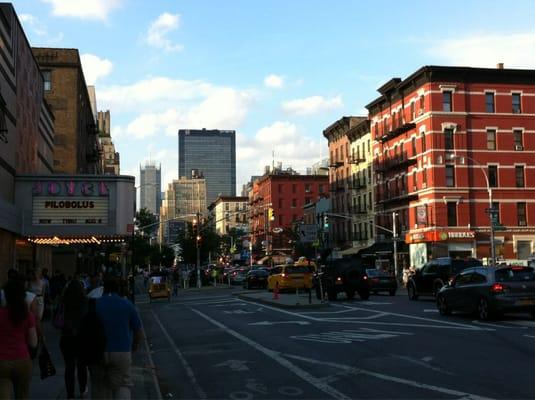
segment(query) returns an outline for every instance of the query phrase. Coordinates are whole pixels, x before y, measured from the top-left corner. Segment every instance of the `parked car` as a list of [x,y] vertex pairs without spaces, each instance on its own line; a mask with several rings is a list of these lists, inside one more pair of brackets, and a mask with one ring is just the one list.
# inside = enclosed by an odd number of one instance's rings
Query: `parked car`
[[466,268],[482,266],[482,262],[474,258],[460,259],[448,257],[440,257],[427,262],[422,268],[416,270],[414,274],[409,279],[407,286],[408,295],[410,300],[417,300],[419,296],[424,295],[436,297],[437,292],[456,275]]
[[507,267],[488,268],[482,267],[466,269],[455,277],[452,282],[442,288],[437,295],[437,307],[441,315],[449,315],[453,311],[476,312],[479,319],[486,320],[496,317],[505,312],[530,312],[535,319],[535,269],[527,266],[509,266]]
[[347,299],[353,299],[357,292],[362,300],[368,300],[370,292],[366,270],[360,259],[352,258],[337,259],[323,266],[320,271],[316,274],[316,280],[315,285],[317,298],[320,299],[327,297],[331,302],[337,299],[338,293],[345,292]]
[[230,274],[230,283],[238,285],[243,284],[244,280],[245,281],[248,270],[248,269],[241,267],[243,268],[237,268],[231,271]]
[[254,269],[248,272],[245,279],[243,283],[243,288],[246,289],[258,288],[265,289],[267,286],[267,279],[269,275],[268,270],[261,268],[263,269]]
[[312,273],[308,267],[309,266],[301,266],[290,264],[283,265],[278,265],[271,268],[268,280],[268,290],[272,291],[278,286],[279,290],[294,289],[310,289],[312,286]]
[[390,296],[395,296],[398,286],[397,281],[395,276],[383,270],[377,269],[366,269],[366,274],[368,278],[369,289],[371,293],[376,294],[379,292],[388,292]]

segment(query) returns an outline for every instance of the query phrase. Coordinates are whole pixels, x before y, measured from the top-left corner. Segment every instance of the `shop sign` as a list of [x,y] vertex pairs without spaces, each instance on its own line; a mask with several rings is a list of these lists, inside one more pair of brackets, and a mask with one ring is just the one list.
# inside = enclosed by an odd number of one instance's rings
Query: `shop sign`
[[411,237],[412,241],[420,241],[425,239],[425,233],[414,233],[416,234],[412,234]]
[[417,224],[420,225],[427,225],[427,207],[426,205],[416,206]]
[[475,232],[473,231],[450,231],[446,232],[442,232],[438,235],[440,240],[456,239],[474,239],[475,237]]
[[72,197],[77,196],[90,197],[94,196],[103,197],[109,197],[109,189],[107,184],[102,181],[98,182],[92,181],[79,182],[73,181],[35,181],[32,187],[32,196],[65,196]]

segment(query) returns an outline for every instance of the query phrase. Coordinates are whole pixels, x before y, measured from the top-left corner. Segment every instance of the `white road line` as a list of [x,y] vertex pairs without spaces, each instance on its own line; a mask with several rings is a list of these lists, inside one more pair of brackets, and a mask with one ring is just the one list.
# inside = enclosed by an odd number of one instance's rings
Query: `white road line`
[[[424,321],[441,324],[460,327],[461,328],[476,330],[484,329],[482,328],[474,327],[473,325],[457,323],[455,322],[434,319],[430,318],[420,317],[412,315],[397,313],[390,312],[382,310],[373,310],[377,312],[382,312],[387,315],[397,316],[410,319],[414,319]],[[355,310],[372,310],[372,309],[363,308],[357,307],[351,307]],[[335,307],[338,305],[334,305]]]
[[440,312],[436,309],[424,309],[423,312],[426,313],[437,313]]
[[192,311],[218,327],[224,330],[229,334],[242,341],[261,352],[289,370],[309,384],[320,390],[334,399],[350,400],[351,398],[333,388],[326,383],[310,374],[304,370],[282,357],[281,357],[279,353],[269,349],[245,336],[235,331],[197,310],[192,308]]
[[482,326],[495,327],[495,328],[512,329],[527,329],[527,327],[523,326],[518,327],[516,326],[512,326],[502,325],[484,322],[482,322],[478,320],[473,320],[472,322],[475,324]]
[[391,322],[368,321],[360,320],[350,320],[339,318],[335,318],[333,319],[326,319],[319,321],[322,322],[336,323],[357,324],[382,325],[390,326],[411,327],[429,328],[438,329],[454,329],[458,330],[479,331],[494,331],[496,329],[480,327],[482,328],[467,326],[469,327],[462,327],[446,325],[421,324],[415,323]]
[[160,327],[164,335],[168,341],[170,345],[180,360],[183,366],[184,367],[193,387],[197,394],[199,398],[204,399],[208,398],[203,389],[200,386],[196,378],[192,369],[187,361],[172,339],[158,317],[155,312],[151,310],[153,316]]
[[407,356],[400,355],[390,354],[391,357],[403,360],[417,365],[434,371],[449,375],[454,375],[454,374],[448,371],[442,369],[438,367],[434,367],[424,360],[420,360]]
[[[299,313],[293,312],[286,310],[274,307],[268,305],[262,304],[262,307],[265,308],[278,312],[290,315],[294,317],[298,317],[313,321],[318,321],[323,323],[324,319],[310,316]],[[252,302],[250,302],[246,300],[241,300],[245,303],[253,305],[258,306],[258,303]]]
[[513,321],[506,321],[507,323],[516,325],[520,326],[529,327],[535,327],[535,321],[528,321],[520,320],[517,320]]
[[523,335],[524,337],[533,338],[535,339],[535,336],[533,335]]
[[371,376],[380,379],[405,385],[449,395],[456,396],[461,396],[464,398],[474,400],[488,400],[488,398],[477,395],[437,386],[418,382],[411,380],[388,375],[353,367],[347,365],[335,363],[287,354],[282,354],[286,357],[323,366],[328,366],[341,369],[355,375],[361,374]]
[[162,400],[162,396],[157,376],[155,371],[156,371],[155,365],[152,357],[148,342],[145,328],[142,319],[140,318],[141,325],[143,333],[144,332],[145,332],[143,340],[144,341],[145,349],[148,359],[149,368],[150,368],[156,392],[157,398],[158,400]]

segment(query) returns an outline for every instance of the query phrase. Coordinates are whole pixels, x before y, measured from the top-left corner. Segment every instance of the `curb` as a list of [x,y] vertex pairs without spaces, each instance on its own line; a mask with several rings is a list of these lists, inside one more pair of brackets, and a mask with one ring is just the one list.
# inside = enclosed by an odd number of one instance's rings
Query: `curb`
[[163,399],[161,391],[158,377],[156,371],[156,367],[153,360],[151,353],[150,347],[148,341],[148,337],[145,330],[144,324],[142,319],[140,318],[142,328],[143,332],[143,340],[148,361],[149,367],[150,368],[154,386],[156,393],[156,400],[161,400]]
[[271,306],[278,308],[285,309],[315,309],[331,307],[329,303],[304,304],[287,304],[279,302],[272,300],[263,299],[254,297],[246,294],[241,294],[237,293],[232,295],[235,296],[242,300],[244,300]]

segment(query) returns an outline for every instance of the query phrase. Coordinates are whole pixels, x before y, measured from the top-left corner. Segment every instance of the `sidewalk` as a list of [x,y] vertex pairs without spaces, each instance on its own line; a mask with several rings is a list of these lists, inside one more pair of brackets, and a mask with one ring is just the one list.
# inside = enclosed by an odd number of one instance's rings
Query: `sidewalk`
[[326,301],[322,302],[316,298],[315,292],[313,291],[309,294],[304,291],[299,291],[299,294],[293,293],[279,293],[278,300],[274,294],[274,293],[263,290],[261,291],[249,291],[232,294],[235,296],[243,300],[264,304],[280,308],[291,309],[312,309],[329,307],[331,305]]
[[[46,344],[56,368],[56,375],[43,380],[40,379],[40,372],[37,360],[34,361],[33,372],[33,376],[30,393],[31,399],[66,399],[66,394],[64,380],[64,364],[62,355],[59,347],[60,331],[51,326],[50,322],[43,322],[43,328],[46,340]],[[137,352],[133,353],[133,360],[132,375],[134,386],[132,389],[132,399],[161,399],[161,395],[156,383],[153,365],[148,352],[148,346],[145,339]],[[89,394],[86,398],[91,398]]]

